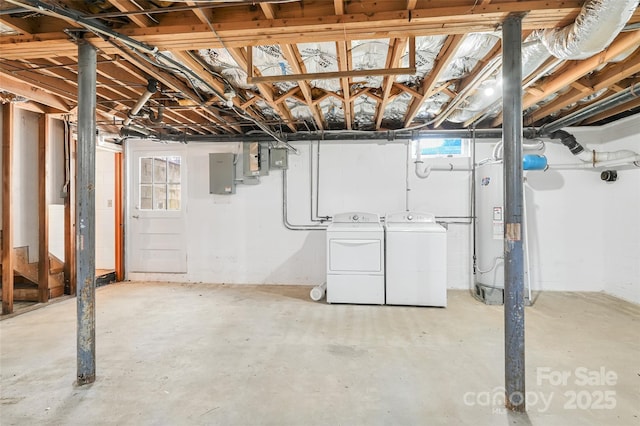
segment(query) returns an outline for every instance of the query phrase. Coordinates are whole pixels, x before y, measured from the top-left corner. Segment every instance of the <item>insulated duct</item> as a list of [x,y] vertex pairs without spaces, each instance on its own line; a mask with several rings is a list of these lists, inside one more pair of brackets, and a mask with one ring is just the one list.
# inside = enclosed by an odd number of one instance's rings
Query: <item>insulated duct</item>
[[[638,6],[639,0],[591,0],[586,2],[574,23],[561,29],[551,29],[535,32],[525,44],[522,51],[523,61],[523,78],[530,75],[539,68],[550,55],[562,60],[571,59],[585,59],[604,50],[621,31]],[[468,121],[477,121],[473,117],[480,117],[484,118],[494,111],[493,105],[499,101],[499,90],[494,90],[492,97],[478,91],[464,100],[464,107],[458,109],[447,118],[448,121],[469,124]],[[550,70],[545,69],[531,79],[530,84]],[[498,77],[495,81],[495,86],[500,81]],[[552,68],[558,64],[554,63]]]
[[551,54],[560,59],[586,59],[604,50],[617,36],[638,7],[638,0],[591,0],[585,4],[573,24],[560,29],[549,29],[542,31],[539,35],[542,42]]

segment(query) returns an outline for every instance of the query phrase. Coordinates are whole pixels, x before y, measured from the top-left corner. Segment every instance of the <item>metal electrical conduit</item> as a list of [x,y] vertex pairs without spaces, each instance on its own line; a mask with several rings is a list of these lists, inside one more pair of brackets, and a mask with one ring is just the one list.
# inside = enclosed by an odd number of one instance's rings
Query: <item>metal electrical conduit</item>
[[[307,224],[303,225],[293,224],[288,220],[288,182],[286,169],[282,169],[282,218],[283,224],[287,229],[295,231],[319,231],[326,230],[329,225],[324,223],[318,224]],[[452,224],[472,224],[473,214],[471,212],[471,216],[436,216],[436,221],[441,224],[445,225]],[[324,216],[330,221],[331,216]],[[382,217],[380,221],[384,222],[384,217]],[[471,206],[471,210],[473,213],[473,206]]]
[[282,169],[282,217],[283,223],[286,228],[290,230],[297,231],[322,231],[327,229],[327,225],[323,224],[307,225],[299,225],[291,224],[288,219],[288,196],[287,177],[287,173],[286,169]]
[[314,213],[314,188],[313,159],[313,141],[310,141],[309,146],[309,161],[310,205],[310,220],[313,222],[318,222],[323,223],[331,220],[332,216],[319,216],[319,209],[320,187],[319,183],[320,177],[320,142],[318,139],[316,150],[316,163],[315,186],[315,216]]
[[540,128],[538,133],[543,136],[552,134],[556,131],[589,118],[597,114],[634,99],[640,97],[640,83],[635,83],[624,90],[617,93],[582,109],[550,123],[544,125]]

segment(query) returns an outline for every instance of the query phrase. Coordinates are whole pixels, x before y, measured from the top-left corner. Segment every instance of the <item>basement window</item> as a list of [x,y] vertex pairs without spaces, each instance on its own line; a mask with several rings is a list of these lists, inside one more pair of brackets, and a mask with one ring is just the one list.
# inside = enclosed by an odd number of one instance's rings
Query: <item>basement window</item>
[[413,142],[413,158],[416,159],[416,143],[419,143],[422,157],[469,157],[469,140],[458,138],[426,138]]
[[175,211],[180,210],[181,206],[181,157],[177,156],[161,156],[156,157],[144,157],[140,158],[140,184],[139,191],[140,197],[139,204],[141,210],[166,210]]

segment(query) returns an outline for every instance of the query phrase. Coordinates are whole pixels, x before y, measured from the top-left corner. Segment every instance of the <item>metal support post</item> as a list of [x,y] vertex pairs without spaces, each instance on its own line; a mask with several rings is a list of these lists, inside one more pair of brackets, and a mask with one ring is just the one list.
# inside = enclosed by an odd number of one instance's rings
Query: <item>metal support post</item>
[[96,112],[96,49],[85,40],[80,38],[78,60],[78,127],[76,203],[76,266],[77,288],[77,385],[84,385],[95,381],[95,168]]
[[503,107],[504,120],[503,129],[504,163],[503,162],[505,221],[504,256],[505,274],[504,295],[505,349],[505,374],[506,406],[510,411],[525,412],[525,352],[524,329],[524,276],[523,243],[521,235],[523,212],[523,188],[522,151],[523,124],[522,115],[522,15],[510,15],[503,24]]

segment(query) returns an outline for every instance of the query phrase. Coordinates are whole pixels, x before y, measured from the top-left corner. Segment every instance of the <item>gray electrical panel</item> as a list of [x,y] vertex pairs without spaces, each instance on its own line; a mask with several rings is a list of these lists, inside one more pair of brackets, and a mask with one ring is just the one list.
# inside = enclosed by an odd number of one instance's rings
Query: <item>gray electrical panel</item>
[[235,194],[236,190],[235,175],[235,166],[234,162],[235,156],[233,153],[209,153],[209,162],[210,194]]
[[245,142],[243,145],[243,177],[252,177],[269,175],[269,150],[267,145],[256,142]]
[[288,148],[270,148],[270,169],[288,169]]

